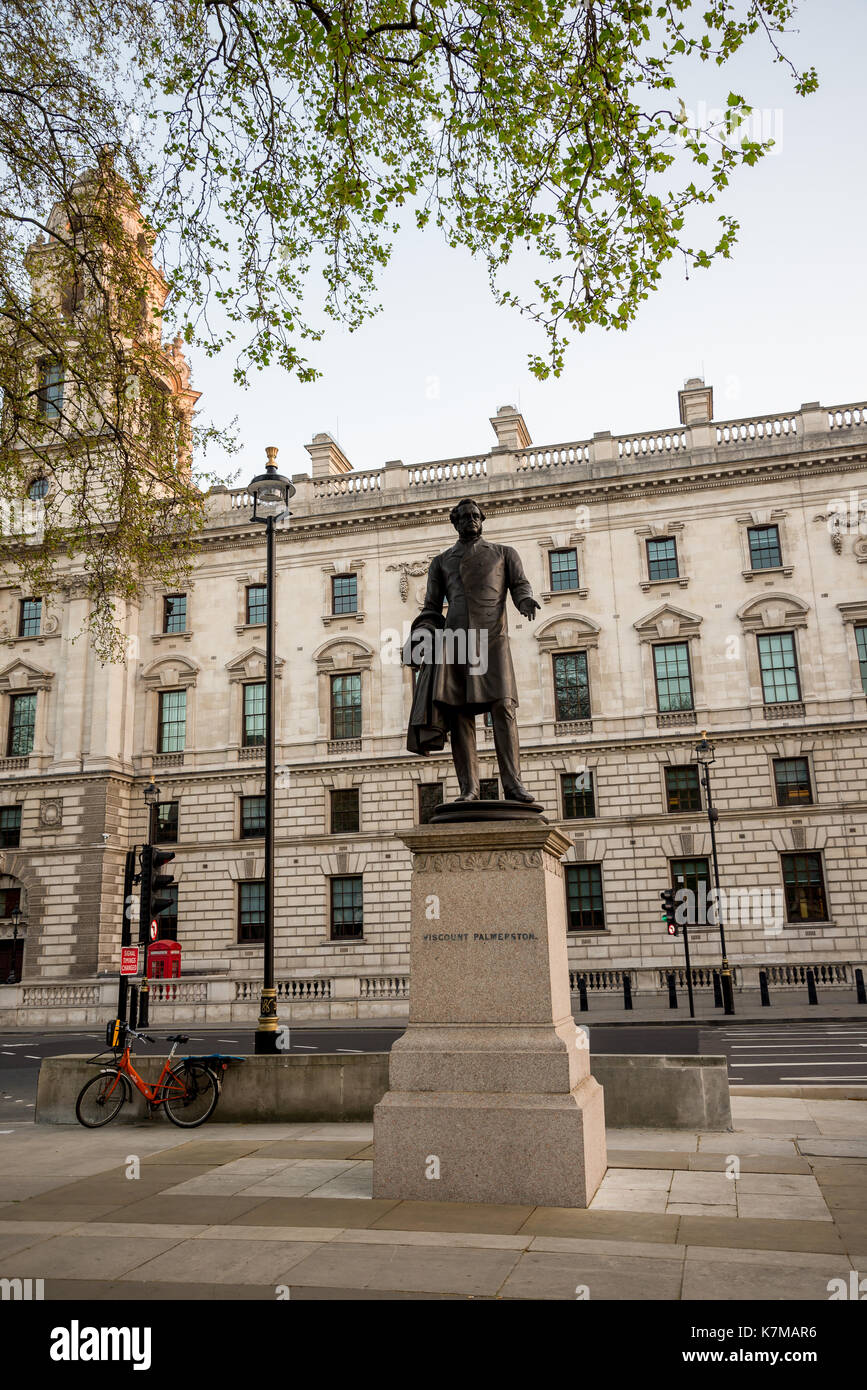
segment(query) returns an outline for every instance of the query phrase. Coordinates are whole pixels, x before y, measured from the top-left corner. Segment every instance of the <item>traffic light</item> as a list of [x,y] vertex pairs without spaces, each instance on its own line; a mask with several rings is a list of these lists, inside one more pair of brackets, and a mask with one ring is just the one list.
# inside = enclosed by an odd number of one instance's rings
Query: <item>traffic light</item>
[[175,858],[174,852],[160,850],[151,845],[145,845],[141,854],[141,892],[139,926],[139,940],[146,943],[151,940],[151,926],[159,926],[157,919],[160,914],[174,906],[174,897],[167,895],[166,891],[174,884],[173,875],[160,872],[164,866]]
[[662,909],[661,920],[667,924],[668,933],[673,936],[678,935],[678,930],[675,918],[675,896],[674,889],[670,888],[660,891],[661,907]]

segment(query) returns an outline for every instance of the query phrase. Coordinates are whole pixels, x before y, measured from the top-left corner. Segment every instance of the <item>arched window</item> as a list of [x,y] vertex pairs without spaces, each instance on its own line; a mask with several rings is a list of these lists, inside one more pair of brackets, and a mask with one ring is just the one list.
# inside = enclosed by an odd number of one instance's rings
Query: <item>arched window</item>
[[28,496],[30,500],[39,500],[45,497],[48,491],[48,480],[44,477],[37,477],[32,480],[28,488]]

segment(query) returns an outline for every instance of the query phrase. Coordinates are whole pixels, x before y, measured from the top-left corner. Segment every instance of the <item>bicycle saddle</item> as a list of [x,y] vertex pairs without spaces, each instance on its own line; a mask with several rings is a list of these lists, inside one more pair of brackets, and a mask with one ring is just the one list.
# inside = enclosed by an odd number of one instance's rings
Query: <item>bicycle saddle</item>
[[169,1035],[166,1040],[170,1042],[181,1044],[186,1043],[190,1038],[186,1035],[179,1035]]

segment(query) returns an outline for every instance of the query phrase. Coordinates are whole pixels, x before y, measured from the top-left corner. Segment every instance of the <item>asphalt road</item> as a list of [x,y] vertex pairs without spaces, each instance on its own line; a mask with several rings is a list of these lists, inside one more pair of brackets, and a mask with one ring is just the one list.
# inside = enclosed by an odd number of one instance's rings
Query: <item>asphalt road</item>
[[[808,1020],[707,1027],[650,1025],[590,1026],[591,1053],[727,1054],[732,1084],[867,1084],[867,1024]],[[104,1033],[94,1031],[76,1033],[0,1033],[0,1123],[33,1119],[39,1066],[43,1058],[70,1053],[97,1052],[104,1048]],[[388,1051],[403,1029],[330,1027],[314,1029],[291,1028],[289,1040],[292,1053]],[[212,1051],[252,1053],[254,1034],[252,1028],[221,1024],[208,1027],[196,1024],[181,1052]],[[150,1034],[159,1040],[155,1049],[140,1044],[137,1050],[165,1052],[165,1030],[157,1029]]]

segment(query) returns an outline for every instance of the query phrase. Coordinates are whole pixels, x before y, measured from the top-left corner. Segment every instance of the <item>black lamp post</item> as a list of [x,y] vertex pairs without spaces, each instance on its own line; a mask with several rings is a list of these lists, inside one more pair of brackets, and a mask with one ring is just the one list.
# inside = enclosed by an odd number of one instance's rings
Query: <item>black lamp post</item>
[[702,771],[701,781],[705,790],[711,840],[716,910],[719,927],[722,958],[721,973],[721,983],[724,1013],[731,1016],[735,1013],[731,970],[728,962],[723,919],[715,829],[718,813],[713,805],[711,789],[710,768],[715,759],[714,745],[707,740],[706,731],[703,731],[701,741],[695,745],[695,754]]
[[153,810],[159,803],[161,792],[161,788],[156,783],[153,774],[151,779],[145,788],[143,794],[144,800],[149,812],[148,820],[147,841],[149,844],[153,838]]
[[266,472],[255,476],[247,488],[254,498],[253,520],[266,525],[266,688],[265,715],[266,721],[264,913],[264,940],[263,983],[254,1050],[256,1054],[276,1054],[278,1029],[276,989],[274,979],[274,784],[275,774],[273,705],[275,678],[275,544],[274,539],[276,522],[288,515],[288,500],[296,493],[293,484],[277,472],[275,460],[278,448],[271,446],[266,449]]
[[9,913],[13,926],[12,964],[10,972],[7,978],[7,984],[17,984],[16,969],[17,943],[19,926],[22,925],[23,911],[18,905]]

